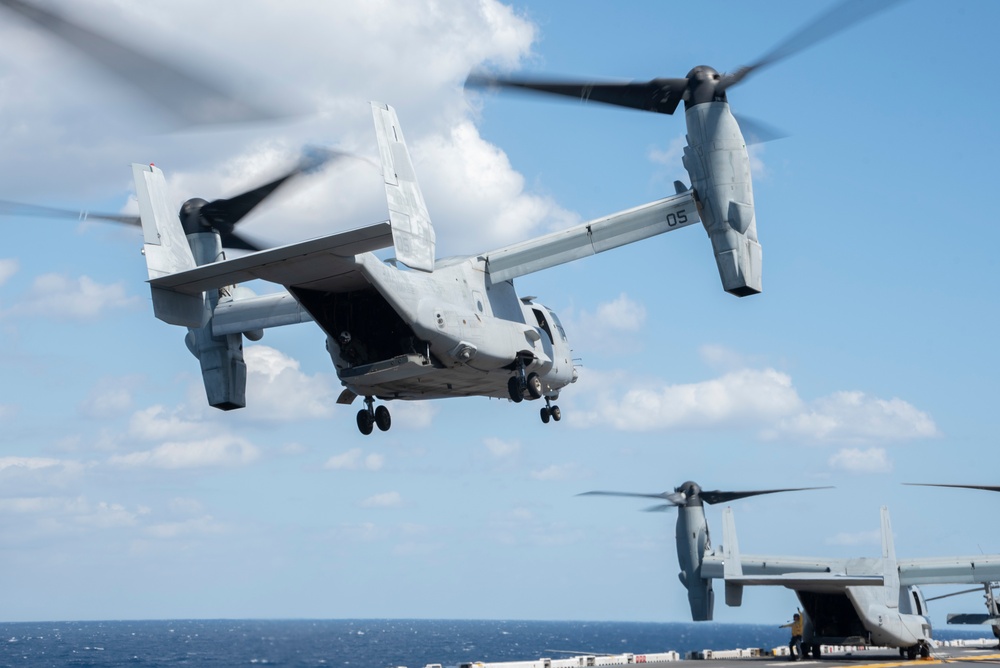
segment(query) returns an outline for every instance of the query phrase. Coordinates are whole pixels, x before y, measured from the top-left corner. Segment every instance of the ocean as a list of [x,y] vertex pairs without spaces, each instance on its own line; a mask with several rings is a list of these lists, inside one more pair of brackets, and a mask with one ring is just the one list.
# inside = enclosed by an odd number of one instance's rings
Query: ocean
[[[146,667],[201,666],[217,668],[256,666],[383,668],[401,666],[420,668],[431,662],[446,666],[473,661],[532,660],[543,656],[562,657],[562,652],[613,653],[645,653],[745,647],[772,647],[787,643],[787,629],[757,625],[669,623],[407,620],[176,620],[166,621],[46,622],[0,623],[0,665],[4,667]],[[936,632],[935,637],[980,637],[982,633],[946,631]]]

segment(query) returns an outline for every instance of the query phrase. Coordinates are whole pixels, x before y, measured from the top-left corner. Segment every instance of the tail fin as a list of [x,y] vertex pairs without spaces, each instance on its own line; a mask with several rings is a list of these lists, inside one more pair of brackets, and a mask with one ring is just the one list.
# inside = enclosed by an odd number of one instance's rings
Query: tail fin
[[883,575],[883,592],[885,605],[890,608],[898,608],[899,594],[899,576],[888,507],[881,506],[881,528]]
[[411,268],[429,272],[433,272],[435,251],[435,235],[405,142],[395,110],[387,105],[371,102],[378,141],[397,260]]
[[[162,171],[152,165],[133,164],[132,167],[144,238],[143,252],[146,260],[149,278],[153,279],[194,268],[196,264],[178,215],[169,205],[166,184]],[[206,324],[210,314],[205,304],[203,295],[186,295],[151,286],[153,309],[156,317],[170,324],[191,327],[200,327]]]
[[743,574],[734,518],[732,509],[728,507],[723,510],[723,546],[725,589],[725,598],[727,606],[738,607],[742,604],[743,585],[729,580],[733,578],[741,578]]

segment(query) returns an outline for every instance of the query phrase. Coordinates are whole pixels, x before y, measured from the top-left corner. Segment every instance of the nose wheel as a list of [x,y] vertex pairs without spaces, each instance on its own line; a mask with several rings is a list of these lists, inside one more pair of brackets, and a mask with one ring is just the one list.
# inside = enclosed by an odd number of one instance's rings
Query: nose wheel
[[376,425],[380,431],[388,431],[391,426],[391,416],[389,411],[383,404],[375,408],[373,397],[369,396],[365,398],[365,407],[358,412],[357,417],[357,425],[360,432],[364,435],[370,435],[373,431]]
[[548,424],[552,420],[557,422],[561,420],[561,409],[557,406],[551,406],[549,398],[546,397],[546,406],[540,409],[540,416],[543,423]]

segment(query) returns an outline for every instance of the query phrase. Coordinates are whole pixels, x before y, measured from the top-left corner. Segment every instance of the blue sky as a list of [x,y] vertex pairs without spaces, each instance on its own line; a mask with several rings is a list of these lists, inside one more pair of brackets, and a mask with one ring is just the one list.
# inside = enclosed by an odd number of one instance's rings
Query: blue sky
[[[152,318],[138,234],[102,224],[8,219],[0,260],[0,582],[3,620],[216,617],[419,617],[684,621],[686,596],[676,577],[672,514],[645,514],[641,500],[575,498],[587,489],[662,492],[690,479],[710,490],[833,484],[837,489],[745,500],[734,505],[743,552],[869,557],[878,553],[878,508],[890,506],[899,556],[1000,553],[990,522],[1000,498],[974,492],[903,487],[902,482],[996,483],[992,449],[998,425],[995,272],[996,89],[989,75],[1000,7],[984,0],[950,4],[913,0],[752,77],[729,93],[734,110],[786,131],[789,137],[753,148],[757,222],[764,253],[764,294],[740,300],[722,292],[706,234],[695,227],[514,281],[521,295],[534,295],[560,314],[582,365],[580,382],[563,392],[561,424],[541,425],[535,406],[475,398],[393,406],[392,431],[361,437],[351,409],[333,404],[340,389],[317,327],[274,329],[248,348],[249,407],[225,414],[206,407],[196,362],[183,345],[183,332]],[[681,76],[698,63],[728,70],[751,61],[830,3],[636,2],[612,8],[564,1],[375,3],[199,3],[187,0],[156,6],[89,0],[57,6],[193,66],[209,68],[263,97],[290,99],[311,112],[294,122],[169,134],[155,111],[16,20],[0,24],[0,198],[95,210],[131,210],[130,162],[154,162],[165,171],[176,199],[226,197],[268,179],[310,141],[375,156],[368,99],[397,107],[444,255],[480,252],[659,198],[682,178],[683,118],[516,96],[465,94],[460,85],[471,68],[639,79]],[[387,218],[379,173],[363,161],[348,161],[305,179],[246,224],[247,233],[281,244]],[[754,589],[739,609],[716,605],[716,620],[784,622],[796,603],[786,590]],[[980,606],[973,595],[934,606],[932,620]],[[209,44],[191,34],[190,25],[212,26]],[[720,536],[720,508],[709,508],[709,522]]]

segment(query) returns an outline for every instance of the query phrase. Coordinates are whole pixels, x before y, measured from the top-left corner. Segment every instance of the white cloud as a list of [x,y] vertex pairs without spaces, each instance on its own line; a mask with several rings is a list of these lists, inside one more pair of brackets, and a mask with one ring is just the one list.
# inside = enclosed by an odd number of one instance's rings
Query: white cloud
[[382,508],[397,507],[402,504],[402,499],[399,492],[393,491],[374,495],[363,500],[360,505],[367,508]]
[[248,418],[261,421],[290,421],[313,418],[328,418],[333,414],[336,398],[328,375],[321,374],[309,375],[302,372],[298,361],[275,349],[265,345],[253,345],[244,347],[244,357],[248,368],[247,395]]
[[649,379],[639,379],[623,373],[602,373],[593,369],[584,374],[564,403],[574,402],[573,409],[565,412],[573,426],[584,427],[604,424],[621,430],[642,431],[693,428],[727,428],[736,427],[756,429],[760,438],[766,440],[792,440],[816,443],[864,443],[908,440],[936,437],[940,433],[931,417],[898,397],[886,400],[855,391],[842,391],[808,402],[800,397],[789,375],[774,369],[745,369],[728,372],[716,378],[695,383],[671,384]]
[[840,450],[828,459],[828,464],[831,468],[845,471],[851,473],[886,473],[892,471],[892,463],[884,448],[871,448],[865,449],[850,448]]
[[385,456],[377,453],[369,453],[366,456],[361,448],[354,448],[341,454],[332,456],[324,463],[324,468],[332,470],[352,470],[365,469],[371,471],[375,471],[379,470],[384,466],[385,460]]
[[484,439],[484,444],[492,456],[498,458],[505,458],[513,456],[520,452],[521,446],[519,441],[507,441],[494,437],[489,437]]
[[623,291],[613,301],[599,303],[594,311],[580,310],[578,313],[570,310],[562,314],[567,330],[571,333],[574,345],[584,349],[600,348],[609,351],[634,348],[635,343],[625,335],[640,331],[646,322],[647,310],[643,304],[632,299]]
[[11,258],[0,259],[0,286],[2,286],[19,270],[19,264],[18,260]]
[[130,437],[146,441],[173,440],[191,438],[204,432],[206,428],[204,424],[181,417],[182,409],[177,409],[170,411],[162,405],[155,405],[140,410],[134,413],[130,420],[128,431]]
[[168,442],[149,450],[113,456],[108,459],[110,464],[125,468],[186,469],[245,466],[257,460],[260,454],[258,449],[245,439],[229,435],[220,435],[203,439],[184,442]]
[[180,521],[151,524],[143,530],[148,537],[160,539],[172,539],[194,535],[207,535],[223,533],[226,528],[209,515]]
[[819,441],[841,441],[859,443],[882,440],[893,441],[935,437],[940,433],[930,416],[904,401],[897,398],[886,400],[870,396],[858,391],[842,391],[819,399],[806,409],[777,421],[775,434],[787,438],[801,437]]
[[99,381],[84,400],[79,403],[78,408],[82,415],[93,418],[107,418],[123,415],[133,408],[133,389],[142,381],[138,376],[127,377],[106,378]]
[[1,313],[5,316],[39,316],[61,320],[86,321],[95,319],[111,310],[137,307],[142,303],[138,297],[127,295],[124,283],[100,284],[86,275],[75,279],[59,274],[50,273],[39,276],[34,281],[32,287],[21,299],[18,303]]

